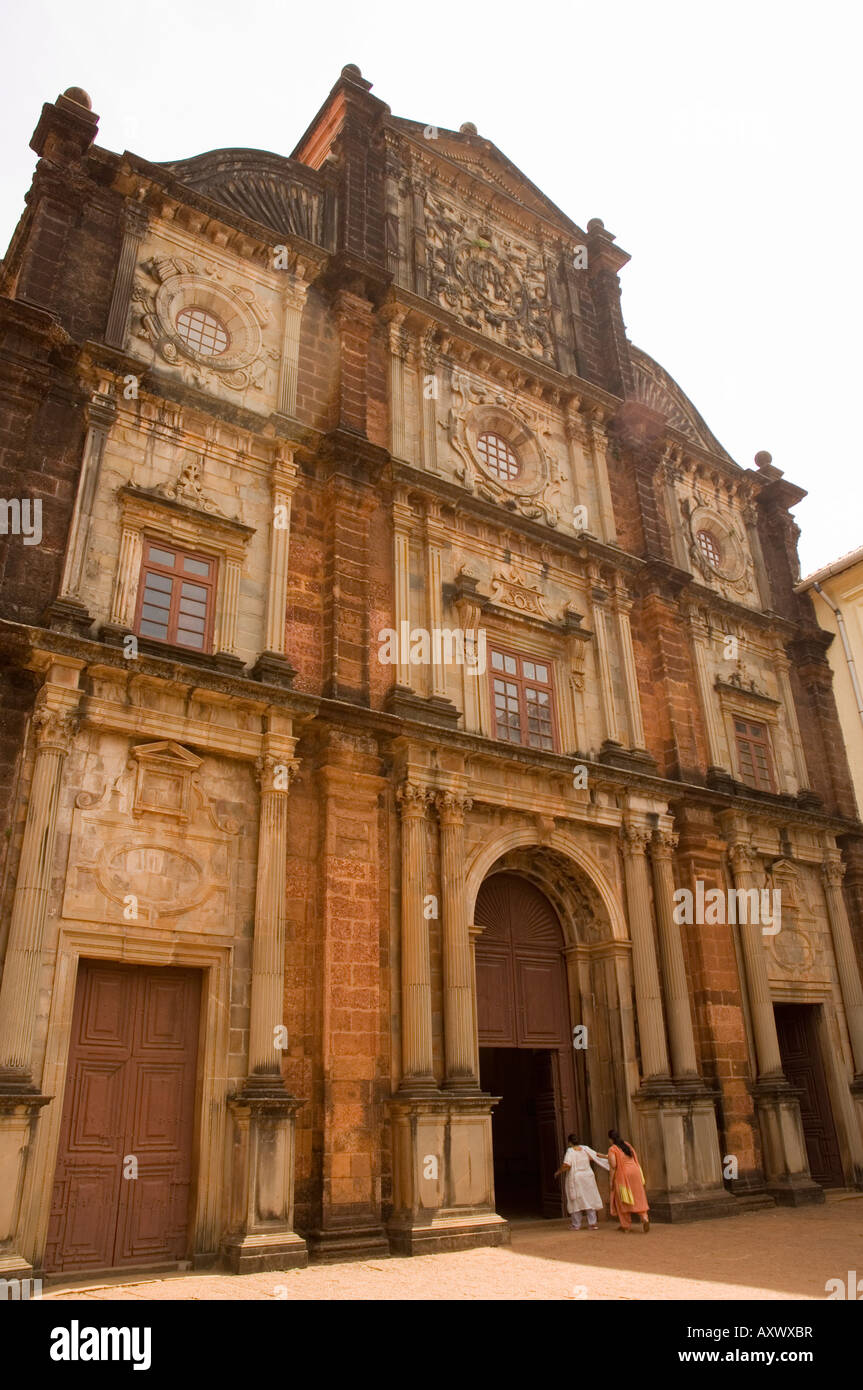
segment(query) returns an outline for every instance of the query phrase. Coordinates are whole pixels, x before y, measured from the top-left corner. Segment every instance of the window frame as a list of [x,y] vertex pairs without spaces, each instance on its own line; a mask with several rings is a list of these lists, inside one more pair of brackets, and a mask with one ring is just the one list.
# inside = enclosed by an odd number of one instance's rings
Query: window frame
[[[738,775],[741,782],[752,790],[777,794],[778,788],[774,754],[768,724],[761,720],[753,718],[749,715],[730,710],[733,727],[735,755]],[[745,775],[741,751],[742,741],[753,746],[763,748],[766,762],[768,786],[762,786],[755,782],[748,781]],[[763,732],[763,738],[753,738],[750,732],[742,735],[737,727],[738,723],[744,723],[748,730],[759,727]],[[754,757],[750,752],[750,760],[754,769],[758,768]]]
[[[560,755],[562,747],[558,717],[554,659],[548,655],[525,652],[488,638],[488,687],[490,706],[491,736],[495,741],[530,752]],[[495,679],[502,679],[515,683],[518,690],[519,714],[519,732],[524,736],[529,735],[529,707],[525,688],[529,687],[548,692],[552,743],[551,749],[539,747],[528,742],[502,738],[499,733],[494,684]],[[517,661],[518,671],[515,676],[505,671],[496,671],[493,666],[494,653]],[[545,667],[548,672],[548,682],[528,677],[522,672],[524,662]]]
[[[134,625],[134,632],[140,641],[153,642],[201,655],[211,655],[214,649],[213,641],[219,592],[220,567],[218,557],[203,551],[196,551],[145,531],[141,538],[142,552],[139,573]],[[177,640],[177,625],[181,590],[178,585],[176,596],[172,593],[168,634],[164,639],[140,632],[146,589],[146,576],[149,571],[179,580],[181,585],[184,579],[208,590],[203,644],[199,647]],[[168,567],[148,558],[151,547],[173,551],[178,558],[190,559],[209,564],[212,573],[208,577],[184,575],[181,569]]]

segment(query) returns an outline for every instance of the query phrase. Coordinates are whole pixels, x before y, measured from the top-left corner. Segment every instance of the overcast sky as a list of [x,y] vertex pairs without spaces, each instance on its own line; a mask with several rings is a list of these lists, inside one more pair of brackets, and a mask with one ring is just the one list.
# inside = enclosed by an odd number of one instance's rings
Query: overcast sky
[[72,84],[86,88],[101,119],[98,143],[160,162],[226,146],[258,147],[288,154],[347,62],[356,62],[394,113],[453,129],[470,120],[578,224],[599,216],[633,260],[622,272],[623,310],[630,337],[673,375],[736,461],[747,468],[761,448],[810,495],[797,509],[803,574],[862,544],[859,323],[863,290],[860,250],[861,24],[856,0],[702,3],[698,0],[606,0],[479,4],[407,0],[309,3],[221,0],[126,5],[108,0],[4,0],[7,57],[1,94],[0,243],[8,245],[36,160],[28,144],[42,105]]

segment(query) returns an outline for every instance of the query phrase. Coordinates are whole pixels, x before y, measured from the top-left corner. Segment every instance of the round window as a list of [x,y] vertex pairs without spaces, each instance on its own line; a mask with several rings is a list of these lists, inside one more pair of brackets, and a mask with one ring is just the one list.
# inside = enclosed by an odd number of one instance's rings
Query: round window
[[186,307],[178,315],[176,321],[176,333],[189,349],[201,356],[210,357],[220,356],[227,350],[229,343],[228,332],[221,320],[210,311],[197,307]]
[[521,466],[517,455],[504,438],[494,432],[485,432],[477,437],[476,448],[484,464],[493,475],[505,483],[518,477],[521,471]]
[[720,566],[722,558],[722,550],[719,541],[711,531],[701,529],[697,533],[697,540],[702,553],[711,565],[716,568]]

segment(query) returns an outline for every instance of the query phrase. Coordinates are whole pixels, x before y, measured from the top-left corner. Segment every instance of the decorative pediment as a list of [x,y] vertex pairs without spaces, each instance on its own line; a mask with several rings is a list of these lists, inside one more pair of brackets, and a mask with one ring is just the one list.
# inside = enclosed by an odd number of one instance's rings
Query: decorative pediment
[[530,584],[524,575],[513,566],[508,572],[500,571],[492,577],[492,598],[495,603],[522,613],[548,620],[544,596],[539,585]]
[[712,433],[699,413],[670,375],[657,363],[640,349],[631,346],[630,351],[633,368],[636,400],[665,418],[669,426],[701,448],[726,460],[733,461]]
[[175,818],[182,822],[188,821],[191,809],[192,778],[202,763],[201,758],[170,740],[135,747],[131,750],[130,765],[136,772],[136,778],[132,814],[137,817],[148,813]]
[[[423,140],[425,148],[433,149],[434,153],[468,171],[475,177],[513,199],[523,208],[559,224],[569,233],[583,236],[579,228],[492,142],[471,131],[456,132],[403,118],[393,118],[393,125],[412,136]],[[430,139],[428,132],[435,132]]]

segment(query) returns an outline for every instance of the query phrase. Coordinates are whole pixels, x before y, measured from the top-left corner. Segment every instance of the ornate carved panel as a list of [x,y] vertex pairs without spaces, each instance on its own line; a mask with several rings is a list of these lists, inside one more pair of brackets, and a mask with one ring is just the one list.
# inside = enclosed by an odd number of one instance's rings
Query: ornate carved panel
[[426,232],[429,261],[429,297],[460,318],[465,324],[516,350],[523,351],[554,365],[555,361],[551,307],[546,271],[541,256],[526,243],[489,226],[481,216],[465,208],[455,206],[428,191],[426,198]]
[[186,926],[192,930],[233,934],[234,869],[239,824],[220,817],[199,779],[200,758],[175,743],[167,741],[135,747],[112,787],[78,794],[72,820],[63,915],[69,919],[117,923],[145,921],[154,926]]

